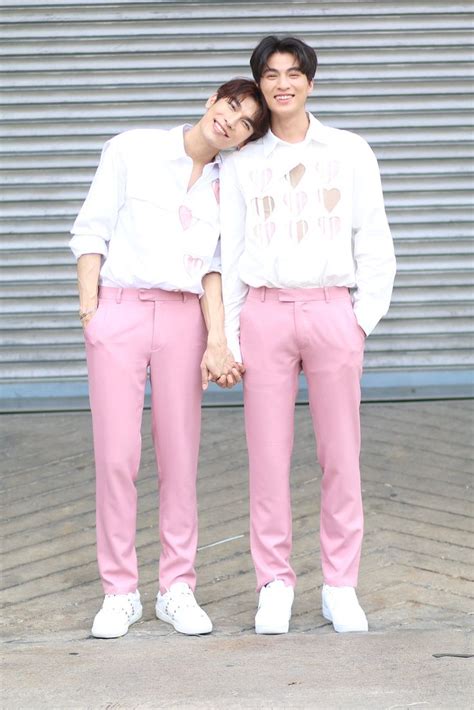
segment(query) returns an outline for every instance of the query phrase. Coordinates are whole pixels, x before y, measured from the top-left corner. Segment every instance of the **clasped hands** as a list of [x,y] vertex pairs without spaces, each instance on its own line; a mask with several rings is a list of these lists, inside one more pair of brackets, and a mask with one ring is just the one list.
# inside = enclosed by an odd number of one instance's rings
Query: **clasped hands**
[[213,344],[208,342],[207,347],[202,359],[201,364],[202,388],[206,390],[210,381],[214,382],[222,388],[231,388],[236,384],[242,380],[242,376],[245,370],[244,366],[240,363],[236,362],[231,352],[228,348],[226,344],[219,343]]

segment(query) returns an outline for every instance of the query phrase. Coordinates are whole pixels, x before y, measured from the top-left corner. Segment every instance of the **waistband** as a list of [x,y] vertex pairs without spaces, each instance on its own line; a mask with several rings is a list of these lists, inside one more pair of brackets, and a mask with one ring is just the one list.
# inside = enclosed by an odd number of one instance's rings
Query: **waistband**
[[270,288],[264,286],[257,288],[250,287],[248,295],[248,298],[261,301],[270,300],[276,300],[284,302],[297,302],[316,301],[320,300],[328,302],[331,300],[350,298],[348,287],[306,288],[286,289]]
[[103,300],[113,300],[117,303],[124,301],[178,301],[185,302],[189,299],[197,299],[198,295],[190,292],[174,291],[169,291],[157,288],[145,289],[125,288],[117,287],[99,286],[99,298]]

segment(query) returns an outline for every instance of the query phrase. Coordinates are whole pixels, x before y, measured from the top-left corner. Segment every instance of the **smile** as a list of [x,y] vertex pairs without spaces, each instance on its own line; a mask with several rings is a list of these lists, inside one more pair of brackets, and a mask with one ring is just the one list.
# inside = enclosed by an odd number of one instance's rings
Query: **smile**
[[217,133],[224,136],[228,138],[229,137],[227,133],[221,124],[215,119],[214,120],[214,127]]

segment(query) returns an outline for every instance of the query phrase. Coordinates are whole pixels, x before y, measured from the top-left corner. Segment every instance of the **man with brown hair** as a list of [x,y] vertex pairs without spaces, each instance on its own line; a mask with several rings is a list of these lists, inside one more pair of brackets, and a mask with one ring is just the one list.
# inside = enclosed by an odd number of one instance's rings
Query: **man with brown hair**
[[148,368],[152,387],[152,430],[159,476],[161,550],[156,615],[184,634],[210,633],[213,624],[194,598],[197,539],[196,479],[199,448],[202,392],[211,378],[230,386],[240,379],[240,370],[226,344],[220,283],[219,188],[220,150],[238,147],[266,133],[269,114],[256,83],[238,78],[224,84],[206,103],[207,112],[195,126],[179,126],[169,131],[156,129],[127,131],[111,139],[104,148],[100,164],[86,200],[73,226],[71,247],[77,259],[81,321],[86,345],[96,467],[98,564],[105,595],[103,606],[94,619],[91,635],[103,638],[121,637],[142,616],[135,545],[137,496],[135,483],[141,454],[140,430]]

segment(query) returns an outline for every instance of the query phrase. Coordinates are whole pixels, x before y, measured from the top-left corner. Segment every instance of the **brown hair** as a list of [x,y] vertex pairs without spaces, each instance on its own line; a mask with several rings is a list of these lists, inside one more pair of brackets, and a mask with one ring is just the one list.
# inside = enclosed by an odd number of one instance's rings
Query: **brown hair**
[[257,104],[257,110],[252,122],[253,122],[254,133],[249,137],[246,143],[257,140],[267,133],[270,126],[270,113],[262,93],[256,83],[252,80],[241,78],[235,78],[219,86],[216,94],[217,100],[225,98],[241,101],[245,98],[252,98]]

